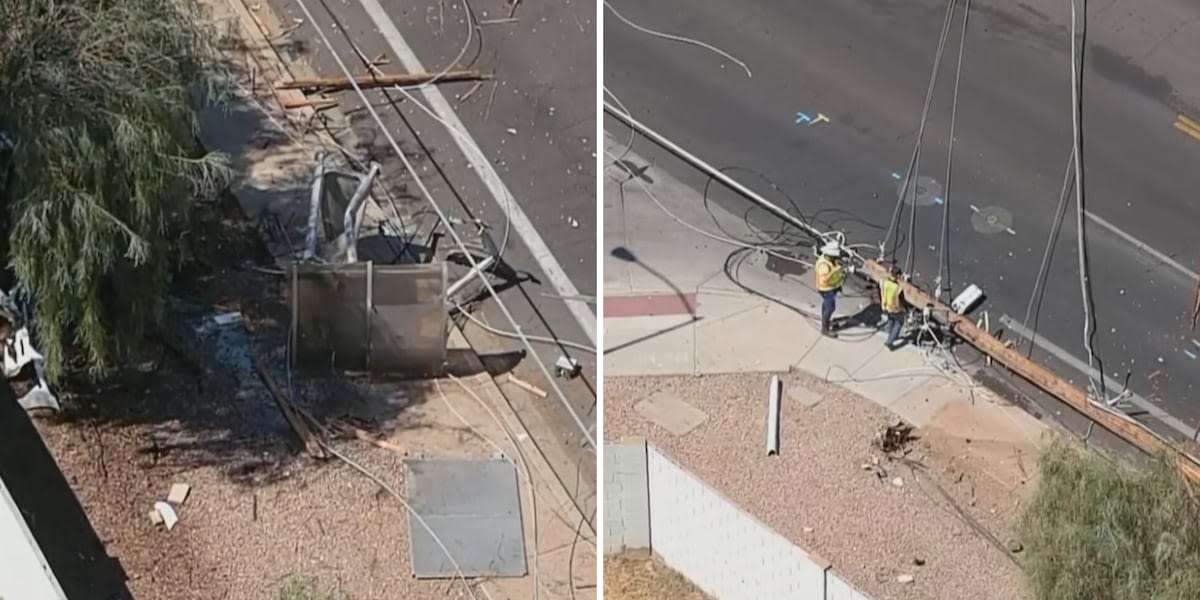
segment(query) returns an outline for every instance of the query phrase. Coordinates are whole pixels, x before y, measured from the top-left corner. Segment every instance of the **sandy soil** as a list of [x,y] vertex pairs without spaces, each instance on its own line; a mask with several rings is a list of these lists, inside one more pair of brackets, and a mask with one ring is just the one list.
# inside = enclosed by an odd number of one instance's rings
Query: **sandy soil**
[[[1013,443],[953,436],[934,429],[911,446],[905,462],[890,459],[874,446],[875,433],[896,419],[885,410],[845,390],[800,373],[785,375],[786,389],[806,388],[824,399],[810,409],[791,402],[783,414],[781,456],[768,458],[761,446],[768,373],[691,377],[638,377],[605,379],[605,438],[629,436],[643,436],[747,511],[802,547],[831,561],[835,572],[876,599],[955,600],[970,598],[1017,600],[1027,597],[1021,572],[1003,546],[1012,538],[1017,508],[1032,487],[1019,469],[1034,469],[1036,449],[1024,448],[1025,456],[997,462],[996,451],[1015,452]],[[641,417],[634,409],[636,403],[659,392],[671,393],[705,412],[708,420],[686,435],[678,438]],[[898,583],[899,575],[912,575],[913,583]],[[967,419],[964,415],[938,415],[943,419]],[[961,423],[946,430],[964,431]]]
[[683,576],[664,564],[658,557],[627,554],[618,554],[604,556],[604,600],[711,600],[711,597],[705,594]]

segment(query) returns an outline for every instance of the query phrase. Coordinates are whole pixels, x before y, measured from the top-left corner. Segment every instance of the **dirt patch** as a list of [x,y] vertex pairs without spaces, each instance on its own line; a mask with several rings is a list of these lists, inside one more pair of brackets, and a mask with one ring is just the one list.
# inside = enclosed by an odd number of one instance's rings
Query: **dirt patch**
[[667,566],[656,556],[642,556],[631,554],[617,554],[604,556],[604,600],[712,600],[712,597],[705,594],[681,574]]

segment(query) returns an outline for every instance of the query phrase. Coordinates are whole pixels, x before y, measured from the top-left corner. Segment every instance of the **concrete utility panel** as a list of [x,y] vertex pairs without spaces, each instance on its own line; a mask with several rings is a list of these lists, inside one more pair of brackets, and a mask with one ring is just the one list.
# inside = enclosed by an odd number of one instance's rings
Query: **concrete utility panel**
[[[454,578],[459,575],[454,564],[447,556],[447,549],[465,577],[526,576],[527,570],[516,468],[511,461],[503,458],[476,459],[417,458],[405,460],[405,489],[411,508],[424,520],[425,526],[409,512],[410,548],[413,573],[416,578]],[[437,543],[439,539],[446,549]]]
[[661,427],[676,436],[683,437],[698,427],[707,419],[708,414],[668,392],[657,392],[650,397],[635,404],[634,409],[641,417]]

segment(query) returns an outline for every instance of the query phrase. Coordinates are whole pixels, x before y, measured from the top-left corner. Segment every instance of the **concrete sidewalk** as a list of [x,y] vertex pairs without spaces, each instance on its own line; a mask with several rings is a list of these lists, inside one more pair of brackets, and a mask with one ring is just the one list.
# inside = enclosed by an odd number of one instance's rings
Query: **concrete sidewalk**
[[[823,337],[819,331],[819,301],[808,267],[791,263],[787,269],[769,269],[770,256],[719,241],[696,231],[748,241],[766,237],[750,229],[740,215],[732,215],[662,170],[642,168],[650,163],[623,148],[623,141],[607,138],[604,196],[604,313],[605,376],[668,375],[804,371],[857,393],[886,408],[919,428],[936,424],[943,413],[960,415],[952,421],[966,429],[944,433],[986,439],[994,435],[1040,446],[1048,426],[971,380],[946,352],[929,353],[909,346],[891,353],[884,346],[885,334],[871,326],[850,325],[836,340]],[[879,314],[871,309],[874,293],[849,286],[839,301],[835,318],[867,311],[864,320],[874,324]],[[811,261],[809,248],[794,248],[803,261]],[[621,157],[622,165],[613,164],[613,156]]]

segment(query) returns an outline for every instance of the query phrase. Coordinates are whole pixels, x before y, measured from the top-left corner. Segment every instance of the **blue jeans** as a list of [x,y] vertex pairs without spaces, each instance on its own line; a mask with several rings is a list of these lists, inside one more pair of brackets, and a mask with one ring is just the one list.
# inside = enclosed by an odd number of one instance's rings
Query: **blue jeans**
[[888,333],[886,345],[892,347],[897,340],[902,329],[905,319],[904,313],[885,313],[886,319],[886,326]]
[[829,331],[832,317],[836,307],[836,297],[841,288],[832,290],[819,292],[822,298],[821,315],[821,325],[822,331]]

